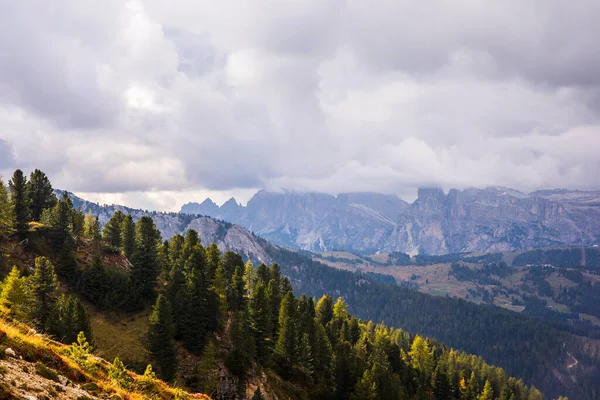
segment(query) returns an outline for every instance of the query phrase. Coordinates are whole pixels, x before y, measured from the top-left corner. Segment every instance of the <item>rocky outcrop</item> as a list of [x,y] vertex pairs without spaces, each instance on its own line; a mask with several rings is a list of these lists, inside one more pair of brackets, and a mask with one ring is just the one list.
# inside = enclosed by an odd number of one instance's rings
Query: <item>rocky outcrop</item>
[[600,243],[600,192],[589,192],[562,190],[539,191],[528,194],[507,188],[451,190],[446,194],[440,188],[423,188],[418,191],[418,197],[411,205],[394,196],[371,193],[349,193],[332,196],[327,194],[259,191],[244,208],[232,199],[219,208],[209,199],[200,204],[189,203],[182,210],[200,209],[208,215],[241,225],[276,244],[308,250],[343,250],[366,253],[400,251],[408,253],[443,254],[449,253],[518,250],[561,245],[591,245]]

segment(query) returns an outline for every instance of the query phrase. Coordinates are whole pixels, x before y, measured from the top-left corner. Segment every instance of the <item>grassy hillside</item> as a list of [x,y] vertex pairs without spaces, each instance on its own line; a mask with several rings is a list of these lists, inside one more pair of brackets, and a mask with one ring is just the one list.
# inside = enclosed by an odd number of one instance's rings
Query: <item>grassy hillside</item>
[[178,389],[173,388],[149,374],[141,376],[126,370],[120,380],[111,376],[112,364],[101,358],[90,354],[82,356],[70,346],[56,342],[44,335],[37,333],[26,325],[0,318],[0,399],[19,399],[32,398],[27,396],[34,396],[39,399],[47,399],[54,398],[83,400],[96,398],[127,399],[131,400],[142,399],[209,399],[206,395],[190,394]]

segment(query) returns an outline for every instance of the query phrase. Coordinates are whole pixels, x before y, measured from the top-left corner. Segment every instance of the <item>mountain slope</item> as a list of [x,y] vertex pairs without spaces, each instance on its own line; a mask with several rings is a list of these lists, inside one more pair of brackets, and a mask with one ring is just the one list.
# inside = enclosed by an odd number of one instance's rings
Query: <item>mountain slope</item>
[[498,188],[451,190],[446,194],[439,188],[418,190],[418,198],[410,205],[394,196],[371,193],[359,193],[341,194],[336,197],[324,194],[287,192],[275,193],[260,190],[244,207],[231,200],[219,207],[209,199],[200,204],[191,202],[182,207],[181,213],[207,215],[242,225],[278,245],[314,251],[340,250],[363,253],[402,251],[411,254],[442,254],[463,252],[516,250],[563,245],[592,245],[600,242],[600,192],[590,192],[559,190],[539,191],[527,194],[512,189]]
[[[477,305],[456,299],[435,297],[393,285],[379,283],[380,277],[337,270],[323,265],[297,253],[283,249],[234,225],[208,218],[174,214],[148,213],[156,216],[157,226],[166,233],[175,225],[179,228],[190,226],[198,228],[203,243],[211,243],[210,238],[217,238],[226,247],[252,246],[241,250],[252,259],[258,255],[280,264],[282,273],[289,277],[296,292],[319,297],[325,294],[344,297],[349,305],[349,310],[361,318],[382,321],[413,333],[423,334],[435,338],[452,347],[483,356],[487,361],[506,368],[508,374],[522,377],[526,382],[540,387],[546,394],[556,397],[562,394],[569,394],[572,398],[593,399],[596,390],[600,390],[594,382],[599,372],[598,361],[591,351],[588,339],[576,337],[563,327],[556,327],[495,307]],[[87,205],[99,215],[107,217],[117,206]],[[224,240],[232,230],[240,232],[232,236],[248,239],[235,244],[231,239]],[[567,351],[579,361],[578,367],[567,368],[572,361]],[[144,215],[144,211],[130,210],[136,216]]]

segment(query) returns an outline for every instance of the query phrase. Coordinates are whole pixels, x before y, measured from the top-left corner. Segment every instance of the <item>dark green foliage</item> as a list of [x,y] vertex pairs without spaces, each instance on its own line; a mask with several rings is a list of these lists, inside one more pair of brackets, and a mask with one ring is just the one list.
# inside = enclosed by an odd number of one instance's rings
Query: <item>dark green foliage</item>
[[173,342],[173,323],[171,310],[171,306],[166,297],[159,295],[153,309],[150,319],[150,325],[148,333],[148,348],[156,362],[159,368],[159,376],[163,379],[168,381],[172,380],[175,375],[177,364],[177,355],[175,346]]
[[[0,175],[0,240],[4,240],[12,235],[14,231],[15,219],[12,206],[9,198],[8,193],[3,180]],[[0,261],[0,268],[1,266],[1,259]]]
[[123,242],[122,237],[122,226],[125,216],[121,211],[116,211],[105,225],[103,229],[102,236],[104,242],[107,246],[115,251],[120,251]]
[[272,332],[271,325],[271,305],[263,281],[259,280],[255,287],[252,297],[249,303],[249,311],[250,323],[252,334],[256,348],[258,360],[262,365],[268,365],[270,357],[269,344],[271,341],[270,333]]
[[77,262],[75,250],[75,243],[71,235],[67,235],[65,239],[59,254],[59,257],[57,262],[56,271],[59,276],[65,279],[70,282],[75,282],[77,277]]
[[252,400],[264,400],[264,396],[263,398],[260,388],[261,387],[257,388],[253,395]]
[[59,298],[46,323],[46,331],[60,341],[66,344],[75,342],[79,333],[83,332],[86,338],[90,341],[92,340],[92,334],[89,316],[86,311],[82,303],[75,297],[70,296],[66,297],[64,295]]
[[32,316],[36,323],[42,330],[46,325],[49,316],[57,301],[57,292],[58,286],[57,277],[54,271],[54,267],[50,261],[44,257],[38,257],[35,261],[35,271],[28,281],[33,300]]
[[72,202],[67,192],[63,192],[61,198],[51,210],[44,214],[44,223],[46,223],[50,229],[49,236],[48,238],[51,246],[57,251],[60,251],[67,238],[73,234],[73,215],[74,211]]
[[29,229],[28,225],[30,218],[29,197],[27,191],[27,180],[22,170],[18,169],[14,173],[12,179],[9,181],[10,195],[13,213],[14,213],[15,225],[16,230],[20,237],[24,238]]
[[46,174],[36,168],[31,174],[29,181],[27,184],[27,195],[30,208],[30,216],[32,221],[40,221],[42,214],[44,210],[53,208],[57,202],[52,186]]
[[154,295],[156,280],[160,271],[158,255],[158,246],[160,242],[160,235],[152,219],[148,216],[144,216],[136,223],[136,230],[135,249],[131,260],[133,265],[131,272],[132,283],[135,289],[139,292],[143,299],[151,299]]
[[37,361],[36,366],[36,373],[41,376],[49,380],[51,380],[55,382],[59,382],[59,378],[57,373],[54,370],[47,367],[42,363]]
[[140,298],[139,294],[133,286],[130,277],[126,272],[114,269],[106,269],[99,253],[93,256],[91,265],[82,273],[78,286],[81,294],[101,309],[112,310],[135,310],[139,309],[140,303]]
[[122,243],[123,253],[126,257],[130,259],[133,255],[135,248],[135,225],[131,216],[132,215],[126,215],[123,219],[121,226],[121,239]]

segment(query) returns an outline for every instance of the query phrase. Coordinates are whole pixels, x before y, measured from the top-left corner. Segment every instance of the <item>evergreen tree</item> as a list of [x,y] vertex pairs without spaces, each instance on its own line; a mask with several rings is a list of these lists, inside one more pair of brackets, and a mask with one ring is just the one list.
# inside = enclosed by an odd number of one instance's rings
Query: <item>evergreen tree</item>
[[133,219],[131,215],[126,215],[123,219],[121,226],[122,236],[122,243],[123,253],[127,258],[131,260],[135,249],[135,225]]
[[38,327],[42,328],[45,327],[47,320],[57,300],[57,290],[58,288],[57,277],[54,271],[54,267],[50,261],[44,257],[38,257],[35,261],[35,272],[28,280],[29,287],[31,291],[33,300],[33,307],[32,316],[37,323]]
[[75,243],[71,235],[67,235],[64,240],[61,251],[60,252],[56,270],[57,274],[71,282],[74,282],[77,274],[77,261],[75,251]]
[[2,177],[0,175],[0,240],[6,239],[14,233],[14,225],[15,227],[14,215],[8,193],[3,181]]
[[412,367],[416,370],[420,372],[423,382],[430,377],[433,371],[434,363],[433,354],[433,350],[430,350],[429,346],[426,340],[421,337],[418,334],[413,341],[411,348],[408,354]]
[[259,280],[255,287],[254,292],[249,304],[249,310],[250,322],[255,343],[258,360],[263,366],[268,365],[269,359],[269,350],[268,346],[269,342],[269,334],[271,331],[271,307],[263,281]]
[[217,388],[217,373],[219,367],[217,361],[219,358],[219,353],[218,346],[215,340],[211,339],[208,343],[202,354],[202,356],[195,369],[196,380],[199,382],[195,387],[191,387],[196,391],[204,393],[211,394],[215,392]]
[[62,247],[67,237],[72,235],[73,209],[73,205],[71,200],[66,191],[62,193],[61,199],[57,202],[55,206],[48,215],[48,219],[44,222],[52,228],[51,243],[52,247],[56,250],[61,250]]
[[258,387],[255,391],[251,400],[264,400],[264,396],[263,398],[260,387]]
[[479,400],[494,400],[494,395],[492,386],[489,380],[486,380],[482,394],[479,396]]
[[27,191],[28,201],[30,208],[30,216],[32,221],[40,221],[40,219],[44,210],[53,208],[57,202],[51,183],[45,173],[37,169],[35,169],[30,175],[30,179],[27,185]]
[[29,225],[28,224],[30,220],[29,209],[29,197],[27,193],[27,179],[21,170],[17,169],[14,173],[12,178],[9,182],[11,202],[15,220],[15,227],[17,232],[23,240],[29,229]]
[[169,274],[169,278],[167,282],[166,295],[172,307],[172,314],[175,327],[174,330],[174,336],[179,339],[181,336],[181,330],[185,312],[186,312],[186,279],[183,273],[183,266],[179,263],[174,263]]
[[138,290],[143,299],[149,299],[153,297],[157,278],[160,271],[158,256],[158,245],[160,242],[160,235],[152,219],[148,216],[142,216],[136,225],[136,231],[135,248],[132,260],[131,276],[134,287]]
[[122,226],[125,216],[119,209],[113,214],[109,220],[105,225],[103,229],[102,236],[104,243],[111,248],[115,250],[120,250],[122,246]]
[[161,378],[169,381],[173,379],[175,375],[177,366],[177,355],[175,346],[173,340],[171,305],[165,296],[159,295],[153,308],[153,311],[150,317],[150,323],[148,335],[149,350],[156,361],[159,368]]
[[177,234],[172,237],[169,246],[169,259],[172,268],[176,264],[182,264],[182,251],[184,243],[184,238],[181,234]]
[[299,341],[296,324],[297,318],[297,304],[296,300],[291,292],[288,292],[281,302],[281,306],[278,316],[278,323],[280,327],[280,332],[275,349],[278,354],[291,365],[296,361],[298,354],[298,349]]
[[55,337],[60,341],[67,344],[75,342],[79,334],[83,333],[86,338],[92,339],[92,332],[89,317],[82,303],[76,297],[61,295],[51,312],[46,324],[46,332]]
[[[275,339],[281,326],[280,313],[280,306],[282,301],[282,297],[280,294],[280,290],[279,285],[275,279],[271,279],[268,284],[267,290],[267,294],[269,298],[271,305],[271,329],[270,336]],[[288,292],[289,294],[293,292]]]
[[256,269],[253,266],[252,262],[250,260],[245,264],[244,271],[245,292],[249,297],[254,291],[254,289],[257,279]]
[[221,263],[221,254],[219,249],[215,242],[213,243],[205,249],[206,253],[207,265],[207,276],[210,282],[212,282],[215,276],[218,267]]
[[234,273],[231,279],[230,287],[228,293],[228,297],[230,308],[231,310],[236,311],[241,309],[245,307],[245,284],[242,267],[236,266]]
[[4,280],[1,288],[0,297],[0,305],[6,308],[9,314],[10,315],[19,320],[25,320],[30,310],[30,300],[27,291],[25,277],[21,277],[17,267],[13,267],[10,273]]
[[93,215],[91,210],[85,215],[84,222],[83,233],[86,238],[92,239],[96,233],[95,230],[96,219]]
[[316,308],[316,317],[318,321],[322,326],[326,326],[333,318],[333,299],[328,295],[324,295],[318,302]]

